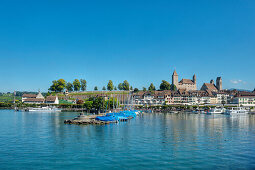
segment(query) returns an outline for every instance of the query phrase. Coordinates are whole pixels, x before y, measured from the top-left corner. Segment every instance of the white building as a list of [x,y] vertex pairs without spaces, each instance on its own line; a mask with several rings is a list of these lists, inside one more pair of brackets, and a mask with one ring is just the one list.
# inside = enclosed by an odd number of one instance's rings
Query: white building
[[47,96],[45,100],[45,103],[48,104],[59,104],[59,101],[58,96]]
[[36,96],[36,94],[23,94],[22,98],[22,102],[24,103],[31,104],[39,104],[44,103],[45,100],[43,96],[39,90],[39,92]]
[[165,96],[163,92],[153,91],[155,92],[139,92],[133,95],[133,104],[138,105],[145,105],[149,106],[164,105],[165,103]]

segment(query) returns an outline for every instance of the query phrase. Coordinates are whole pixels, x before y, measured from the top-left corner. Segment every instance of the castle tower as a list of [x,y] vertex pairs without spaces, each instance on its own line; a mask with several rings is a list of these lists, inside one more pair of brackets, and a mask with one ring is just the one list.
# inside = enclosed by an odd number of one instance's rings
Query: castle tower
[[196,83],[196,75],[194,73],[193,77],[193,81],[195,85]]
[[217,77],[216,82],[216,86],[218,90],[222,90],[222,78],[221,77]]
[[176,71],[174,70],[172,77],[172,84],[174,84],[178,89],[178,75]]

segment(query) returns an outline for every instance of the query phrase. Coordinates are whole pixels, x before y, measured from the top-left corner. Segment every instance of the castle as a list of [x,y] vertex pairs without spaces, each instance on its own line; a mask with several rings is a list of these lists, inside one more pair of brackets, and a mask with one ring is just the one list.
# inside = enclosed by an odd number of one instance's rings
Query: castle
[[221,77],[217,77],[216,82],[216,84],[214,84],[214,80],[213,79],[209,82],[211,83],[204,83],[202,87],[201,86],[201,90],[207,91],[206,90],[217,92],[218,91],[224,90],[222,88],[222,79]]
[[196,81],[196,76],[194,73],[192,81],[191,79],[182,79],[179,83],[178,80],[178,75],[176,71],[174,70],[172,77],[172,84],[174,84],[177,88],[178,89],[184,89],[188,91],[195,90],[197,90]]

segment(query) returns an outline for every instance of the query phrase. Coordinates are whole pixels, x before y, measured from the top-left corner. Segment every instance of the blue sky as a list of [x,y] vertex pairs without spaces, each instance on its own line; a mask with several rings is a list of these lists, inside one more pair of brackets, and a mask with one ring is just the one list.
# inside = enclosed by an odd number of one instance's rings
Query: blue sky
[[133,87],[148,87],[152,81],[158,88],[161,80],[171,81],[172,72],[175,68],[180,78],[192,78],[193,73],[197,74],[198,87],[201,87],[202,83],[207,82],[221,75],[223,79],[223,88],[231,88],[254,89],[255,85],[255,71],[254,67],[255,59],[255,0],[217,0],[213,1],[197,0],[191,1],[187,0],[143,1],[124,0],[108,1],[64,1],[41,0],[33,1],[16,1],[10,0],[0,2],[0,59],[1,63],[0,72],[0,91],[26,90],[33,91],[40,89],[46,92],[52,80],[62,78],[69,82],[76,78],[85,78],[88,83],[88,90],[92,90],[96,84],[101,89],[109,80],[113,80],[116,85],[124,80],[128,80]]

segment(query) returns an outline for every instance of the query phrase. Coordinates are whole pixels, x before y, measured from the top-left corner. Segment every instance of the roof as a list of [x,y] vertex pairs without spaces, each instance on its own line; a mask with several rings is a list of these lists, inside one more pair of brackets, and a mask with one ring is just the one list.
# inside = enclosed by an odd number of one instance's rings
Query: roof
[[35,94],[23,94],[22,97],[32,98],[36,98],[38,96]]
[[177,70],[174,70],[173,75],[178,75],[176,71]]
[[190,79],[183,79],[178,83],[185,84],[194,84],[194,82]]
[[241,91],[237,93],[235,97],[255,97],[255,93],[253,92],[251,92]]
[[214,84],[208,83],[204,83],[203,87],[204,85],[208,90],[213,91],[218,91],[218,90]]
[[55,96],[47,96],[45,101],[48,102],[50,101],[55,102],[55,101],[57,97]]
[[44,102],[44,99],[42,98],[28,98],[23,100],[25,101],[23,102]]

